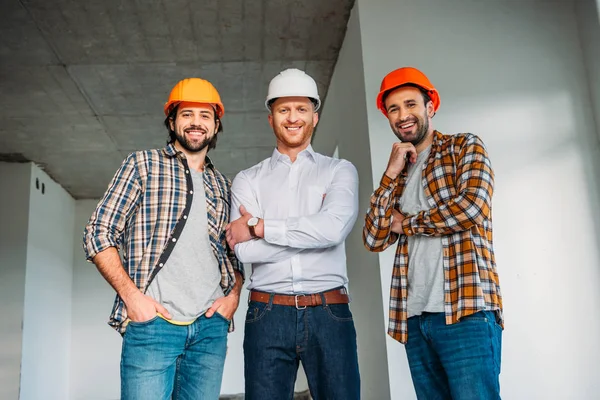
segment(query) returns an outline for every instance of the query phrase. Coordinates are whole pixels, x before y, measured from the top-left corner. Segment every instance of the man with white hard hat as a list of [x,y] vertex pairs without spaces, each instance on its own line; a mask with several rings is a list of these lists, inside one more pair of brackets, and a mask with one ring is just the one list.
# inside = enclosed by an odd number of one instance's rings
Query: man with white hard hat
[[301,360],[313,399],[360,399],[360,380],[357,355],[356,335],[346,287],[348,283],[344,242],[356,221],[358,210],[358,178],[356,169],[350,162],[329,157],[316,153],[311,146],[311,138],[318,119],[320,100],[315,80],[299,69],[286,69],[271,80],[265,105],[270,113],[268,118],[277,140],[277,146],[271,157],[237,175],[232,186],[232,221],[227,227],[227,240],[241,262],[252,264],[249,305],[246,318],[244,346],[246,399],[291,399],[298,367]]

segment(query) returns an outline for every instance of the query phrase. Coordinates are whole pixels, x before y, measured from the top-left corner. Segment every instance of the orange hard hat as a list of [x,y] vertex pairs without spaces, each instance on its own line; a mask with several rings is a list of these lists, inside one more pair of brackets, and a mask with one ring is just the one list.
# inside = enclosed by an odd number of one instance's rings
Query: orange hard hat
[[414,68],[410,67],[404,67],[395,70],[389,73],[383,78],[378,95],[376,100],[378,109],[387,117],[387,112],[383,100],[384,94],[400,86],[410,84],[415,85],[427,92],[434,106],[434,111],[437,111],[440,105],[440,100],[438,92],[424,73]]
[[224,111],[224,107],[221,101],[220,96],[216,89],[209,81],[198,78],[187,78],[178,82],[172,89],[168,100],[165,104],[164,109],[165,115],[168,116],[173,106],[183,101],[190,102],[210,104],[214,106],[216,113],[219,118],[222,118]]

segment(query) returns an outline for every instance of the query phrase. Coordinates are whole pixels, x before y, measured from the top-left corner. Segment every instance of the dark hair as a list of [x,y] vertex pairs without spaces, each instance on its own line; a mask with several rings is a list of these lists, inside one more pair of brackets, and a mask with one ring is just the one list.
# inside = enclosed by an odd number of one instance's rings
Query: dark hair
[[[177,113],[179,105],[174,106],[165,119],[164,124],[168,131],[169,135],[167,141],[167,145],[170,144],[175,143],[176,139],[177,139],[175,131],[171,129],[170,122],[176,120]],[[208,150],[216,148],[217,139],[219,135],[217,135],[223,131],[223,125],[215,110],[214,115],[215,124],[218,125],[217,131],[211,140],[208,146]]]
[[388,90],[383,94],[382,99],[382,103],[385,109],[385,102],[388,96],[393,90],[404,87],[413,87],[419,89],[422,95],[424,102],[425,106],[427,103],[431,101],[431,98],[425,89],[417,85],[409,83],[410,84],[406,84],[398,86]]

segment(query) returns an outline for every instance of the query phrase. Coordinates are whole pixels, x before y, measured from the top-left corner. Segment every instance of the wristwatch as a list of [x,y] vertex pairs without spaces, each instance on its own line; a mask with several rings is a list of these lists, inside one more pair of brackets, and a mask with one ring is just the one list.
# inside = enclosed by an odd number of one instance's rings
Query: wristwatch
[[257,237],[255,230],[255,228],[258,224],[259,222],[259,218],[257,217],[252,217],[247,221],[247,225],[249,229],[251,236],[255,238]]

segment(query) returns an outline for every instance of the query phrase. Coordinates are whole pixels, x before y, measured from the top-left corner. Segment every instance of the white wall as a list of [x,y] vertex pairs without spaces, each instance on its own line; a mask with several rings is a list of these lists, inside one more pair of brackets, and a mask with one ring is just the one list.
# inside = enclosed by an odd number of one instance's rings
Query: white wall
[[[595,160],[598,144],[589,96],[586,73],[573,3],[558,1],[515,1],[431,0],[358,0],[360,19],[373,182],[375,187],[385,167],[394,138],[386,120],[376,108],[374,102],[382,77],[399,66],[412,65],[427,73],[441,93],[441,106],[433,125],[445,133],[468,131],[478,134],[487,145],[496,173],[496,188],[494,200],[495,245],[506,313],[501,381],[503,398],[512,399],[593,399],[600,390],[597,361],[600,357],[600,320],[594,317],[594,307],[600,303],[599,241],[596,182],[600,178]],[[414,399],[403,346],[388,338],[388,359],[391,379],[391,399]],[[381,277],[386,312],[394,248],[380,255]],[[347,140],[350,144],[358,139],[352,135]],[[597,35],[591,45],[598,45]]]
[[[71,292],[72,270],[72,240],[74,221],[74,201],[66,191],[36,166],[32,166],[29,203],[29,225],[27,243],[27,260],[25,288],[21,382],[21,399],[52,399],[63,400],[69,398],[69,376],[71,329]],[[36,189],[36,179],[40,188]],[[45,190],[42,194],[42,184]]]
[[75,207],[74,228],[72,237],[73,261],[71,367],[71,400],[103,400],[118,399],[120,395],[120,368],[121,336],[107,324],[108,319],[114,299],[114,291],[98,272],[94,264],[86,262],[82,244],[83,231],[85,226],[96,206],[98,200],[77,200]]
[[351,307],[354,317],[357,333],[362,399],[385,399],[390,397],[385,340],[386,328],[383,310],[383,302],[387,295],[388,287],[382,291],[377,256],[366,251],[362,243],[362,227],[372,188],[371,161],[369,146],[364,83],[362,64],[362,53],[358,12],[355,6],[350,18],[346,35],[328,91],[313,144],[314,149],[327,155],[337,151],[340,158],[347,159],[356,166],[359,176],[359,216],[353,230],[346,241],[346,248],[349,282],[349,289],[352,300]]
[[3,320],[0,326],[0,399],[18,399],[19,393],[19,382],[22,352],[22,334],[23,312],[25,293],[25,274],[27,258],[28,205],[31,164],[27,163],[0,163],[0,232],[0,312]]

